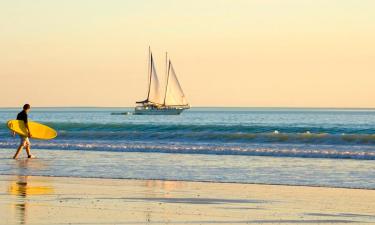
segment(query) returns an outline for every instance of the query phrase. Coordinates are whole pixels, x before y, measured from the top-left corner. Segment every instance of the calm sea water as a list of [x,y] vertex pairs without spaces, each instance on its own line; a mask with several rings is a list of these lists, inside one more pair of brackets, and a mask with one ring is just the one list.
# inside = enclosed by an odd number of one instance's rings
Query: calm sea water
[[38,150],[39,159],[33,160],[30,164],[49,162],[46,170],[35,166],[19,168],[9,157],[19,140],[11,137],[4,123],[8,120],[15,118],[18,109],[0,109],[0,148],[4,149],[0,154],[3,162],[0,166],[0,174],[32,174],[37,175],[156,179],[197,180],[233,182],[314,185],[365,188],[375,189],[375,125],[375,110],[337,109],[289,109],[249,108],[198,108],[189,110],[178,116],[157,116],[111,115],[112,112],[132,111],[130,108],[37,108],[30,113],[30,119],[54,127],[59,133],[59,137],[51,141],[32,141],[33,148]]

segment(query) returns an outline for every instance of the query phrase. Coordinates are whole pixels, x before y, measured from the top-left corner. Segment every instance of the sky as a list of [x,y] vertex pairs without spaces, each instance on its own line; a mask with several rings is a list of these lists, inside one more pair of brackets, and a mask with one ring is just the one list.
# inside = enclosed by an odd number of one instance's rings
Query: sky
[[67,0],[61,1],[53,0],[13,1],[0,0],[0,107],[17,107],[27,102],[34,106],[101,106],[105,107],[134,106],[136,101],[146,99],[148,46],[152,49],[158,73],[163,79],[164,73],[164,55],[167,50],[189,103],[193,106],[293,107],[375,107],[375,1],[371,0],[191,0]]

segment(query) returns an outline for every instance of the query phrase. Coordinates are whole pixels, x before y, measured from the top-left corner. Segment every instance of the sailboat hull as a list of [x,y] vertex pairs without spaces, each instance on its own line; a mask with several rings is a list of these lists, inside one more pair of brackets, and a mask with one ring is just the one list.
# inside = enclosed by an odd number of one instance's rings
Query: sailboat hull
[[134,114],[137,115],[178,115],[182,113],[185,108],[160,108],[142,107],[136,107],[135,110]]

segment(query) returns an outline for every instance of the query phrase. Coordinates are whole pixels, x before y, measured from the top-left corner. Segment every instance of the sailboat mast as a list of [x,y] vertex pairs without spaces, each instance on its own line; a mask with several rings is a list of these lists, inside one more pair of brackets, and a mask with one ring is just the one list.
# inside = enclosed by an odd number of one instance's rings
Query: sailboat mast
[[169,73],[168,68],[168,52],[166,52],[165,55],[165,77],[167,78],[166,83],[165,94],[163,104],[164,106],[166,101],[166,97],[168,82],[168,71]]
[[149,80],[149,84],[147,98],[147,102],[149,99],[151,85],[152,71],[152,62],[153,64],[152,54],[150,49],[150,45],[149,47],[149,57],[148,68]]
[[165,75],[167,78],[168,68],[168,64],[167,66],[168,60],[168,52],[166,52],[165,55]]
[[167,72],[168,70],[167,75],[166,85],[165,92],[164,101],[164,105],[166,105],[166,97],[168,88],[169,78],[170,71],[171,61],[169,60],[168,68]]

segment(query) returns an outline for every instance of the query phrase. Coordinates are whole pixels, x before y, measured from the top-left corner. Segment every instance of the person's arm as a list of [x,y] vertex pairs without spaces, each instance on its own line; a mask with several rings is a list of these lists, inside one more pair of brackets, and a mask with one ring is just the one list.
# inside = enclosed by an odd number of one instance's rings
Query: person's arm
[[28,133],[28,137],[31,138],[32,135],[31,134],[28,124],[28,120],[27,119],[23,122],[25,123],[25,127]]

